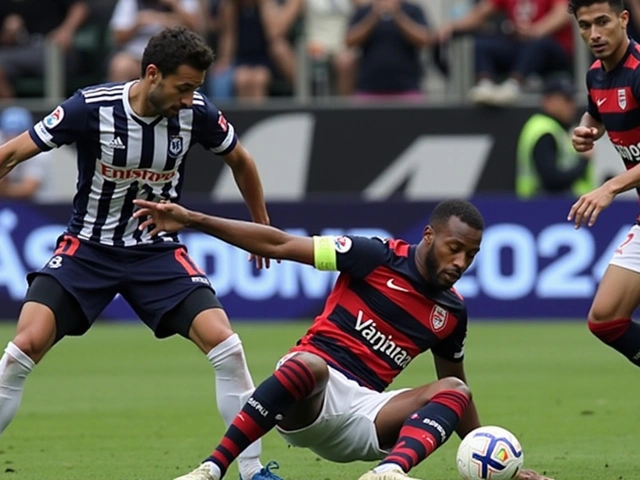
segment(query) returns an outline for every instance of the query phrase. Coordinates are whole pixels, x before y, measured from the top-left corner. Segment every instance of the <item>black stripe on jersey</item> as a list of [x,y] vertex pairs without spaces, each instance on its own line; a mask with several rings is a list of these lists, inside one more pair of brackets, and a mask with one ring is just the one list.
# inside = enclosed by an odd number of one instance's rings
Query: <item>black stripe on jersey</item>
[[[337,367],[351,378],[360,383],[365,382],[364,385],[381,393],[388,386],[381,379],[354,354],[340,345],[336,343],[335,339],[319,334],[315,334],[310,338],[309,343],[326,353],[337,362]],[[345,365],[351,366],[348,371],[343,370]],[[354,379],[353,375],[358,377]]]
[[[180,127],[179,116],[175,116],[168,119],[167,132],[168,142],[170,143],[172,138],[180,134]],[[167,156],[165,165],[164,170],[169,171],[174,169],[177,161],[177,157],[171,156],[167,150]],[[172,187],[172,182],[168,181],[164,186],[162,190],[162,195],[164,198],[168,198]],[[184,164],[184,158],[183,161]]]
[[371,310],[371,313],[381,319],[388,319],[387,323],[399,332],[412,341],[423,351],[441,340],[432,331],[400,306],[387,297],[382,293],[362,280],[352,279],[349,285],[349,289],[353,291]]
[[180,200],[181,192],[185,177],[185,172],[186,164],[187,162],[183,160],[180,165],[178,171],[179,177],[175,190],[177,195],[175,200],[176,202]]
[[[113,154],[113,166],[127,167],[128,133],[127,115],[124,111],[124,107],[121,102],[117,102],[114,106],[113,111],[113,115],[115,135],[119,132],[123,132],[120,136],[125,148],[121,149],[114,149]],[[103,186],[101,192],[96,215],[96,220],[93,226],[91,240],[100,242],[101,231],[107,220],[109,215],[110,203],[116,186],[115,182],[104,180]]]
[[155,149],[155,126],[149,125],[144,125],[142,128],[142,146],[140,162],[138,168],[143,169],[150,169],[153,165]]
[[636,126],[640,126],[640,108],[632,110],[618,113],[604,113],[600,112],[600,114],[602,121],[606,126],[608,132],[624,132]]
[[127,190],[124,200],[124,204],[118,221],[118,225],[114,230],[114,234],[113,241],[115,246],[125,246],[124,236],[128,223],[132,216],[135,205],[132,201],[137,198],[139,187],[138,182],[133,182]]
[[[357,320],[354,316],[343,307],[338,304],[327,318],[332,323],[338,328],[344,332],[357,343],[361,343],[370,351],[387,364],[390,370],[399,371],[400,369],[390,356],[381,350],[374,350],[370,344],[362,337],[361,333],[356,330],[355,327]],[[348,349],[351,347],[348,345],[343,345]]]

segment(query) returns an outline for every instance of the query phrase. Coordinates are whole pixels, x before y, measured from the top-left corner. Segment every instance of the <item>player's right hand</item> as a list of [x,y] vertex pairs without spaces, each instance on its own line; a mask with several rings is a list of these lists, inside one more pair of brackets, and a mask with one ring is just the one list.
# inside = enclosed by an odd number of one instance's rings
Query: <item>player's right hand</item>
[[572,144],[576,151],[582,153],[590,151],[593,147],[596,139],[599,133],[597,128],[593,127],[578,126],[574,129],[572,137]]
[[136,199],[132,202],[141,208],[132,214],[134,218],[147,218],[140,224],[138,228],[143,231],[148,228],[153,227],[149,234],[154,236],[162,232],[172,233],[181,230],[189,224],[191,212],[185,208],[177,204],[164,202],[160,203],[140,199]]
[[554,480],[549,477],[540,474],[533,470],[526,469],[522,469],[524,470],[521,470],[516,478],[518,480]]

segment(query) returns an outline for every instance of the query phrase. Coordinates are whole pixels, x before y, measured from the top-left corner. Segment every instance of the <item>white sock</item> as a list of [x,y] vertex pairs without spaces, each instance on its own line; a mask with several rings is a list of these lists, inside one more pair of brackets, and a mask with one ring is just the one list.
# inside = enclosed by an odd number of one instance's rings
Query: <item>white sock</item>
[[13,343],[9,342],[0,361],[0,433],[2,433],[14,417],[20,405],[26,376],[31,372],[35,365],[35,363]]
[[[218,409],[227,427],[231,424],[253,392],[255,388],[247,366],[241,342],[237,334],[233,334],[210,351],[207,356],[216,373],[216,393]],[[238,458],[238,467],[243,480],[250,480],[262,467],[259,458],[261,451],[261,440],[257,440],[241,453]]]
[[378,466],[373,469],[373,472],[378,473],[383,473],[389,471],[396,470],[402,472],[403,472],[402,468],[398,465],[394,463],[385,463],[383,464]]

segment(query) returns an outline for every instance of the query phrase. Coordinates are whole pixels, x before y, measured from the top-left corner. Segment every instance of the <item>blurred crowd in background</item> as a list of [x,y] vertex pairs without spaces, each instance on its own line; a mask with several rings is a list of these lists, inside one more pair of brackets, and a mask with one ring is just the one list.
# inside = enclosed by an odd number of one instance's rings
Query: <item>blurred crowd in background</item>
[[[66,95],[82,86],[109,81],[126,81],[140,76],[140,59],[147,40],[156,32],[169,25],[183,24],[206,37],[218,56],[203,90],[218,101],[260,102],[270,97],[292,96],[303,69],[310,94],[317,97],[338,96],[368,101],[393,99],[428,100],[433,91],[450,80],[452,56],[450,44],[461,36],[472,40],[474,80],[466,98],[478,104],[507,105],[517,101],[521,92],[539,89],[545,78],[554,75],[574,75],[574,54],[576,49],[573,18],[567,13],[567,0],[3,0],[0,4],[0,98],[43,96],[43,76],[48,43],[63,51]],[[640,0],[627,1],[632,17],[629,34],[635,37],[640,16]]]

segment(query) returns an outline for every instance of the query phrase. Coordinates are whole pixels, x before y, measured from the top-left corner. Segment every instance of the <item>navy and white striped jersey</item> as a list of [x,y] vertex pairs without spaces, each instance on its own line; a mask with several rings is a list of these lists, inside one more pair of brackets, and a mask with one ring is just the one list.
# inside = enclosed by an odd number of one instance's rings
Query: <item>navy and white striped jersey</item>
[[68,226],[68,232],[82,239],[115,246],[131,246],[166,241],[177,241],[177,236],[166,234],[152,239],[147,231],[138,231],[140,220],[132,218],[134,208],[133,199],[139,198],[157,201],[164,200],[178,201],[184,180],[185,158],[190,148],[197,143],[219,155],[225,155],[235,149],[237,138],[233,127],[209,100],[199,93],[194,93],[192,108],[184,108],[174,117],[140,117],[134,113],[129,102],[129,90],[135,82],[122,84],[104,84],[79,90],[29,131],[31,138],[44,151],[67,144],[76,143],[78,171],[77,192],[73,201],[73,214]]

